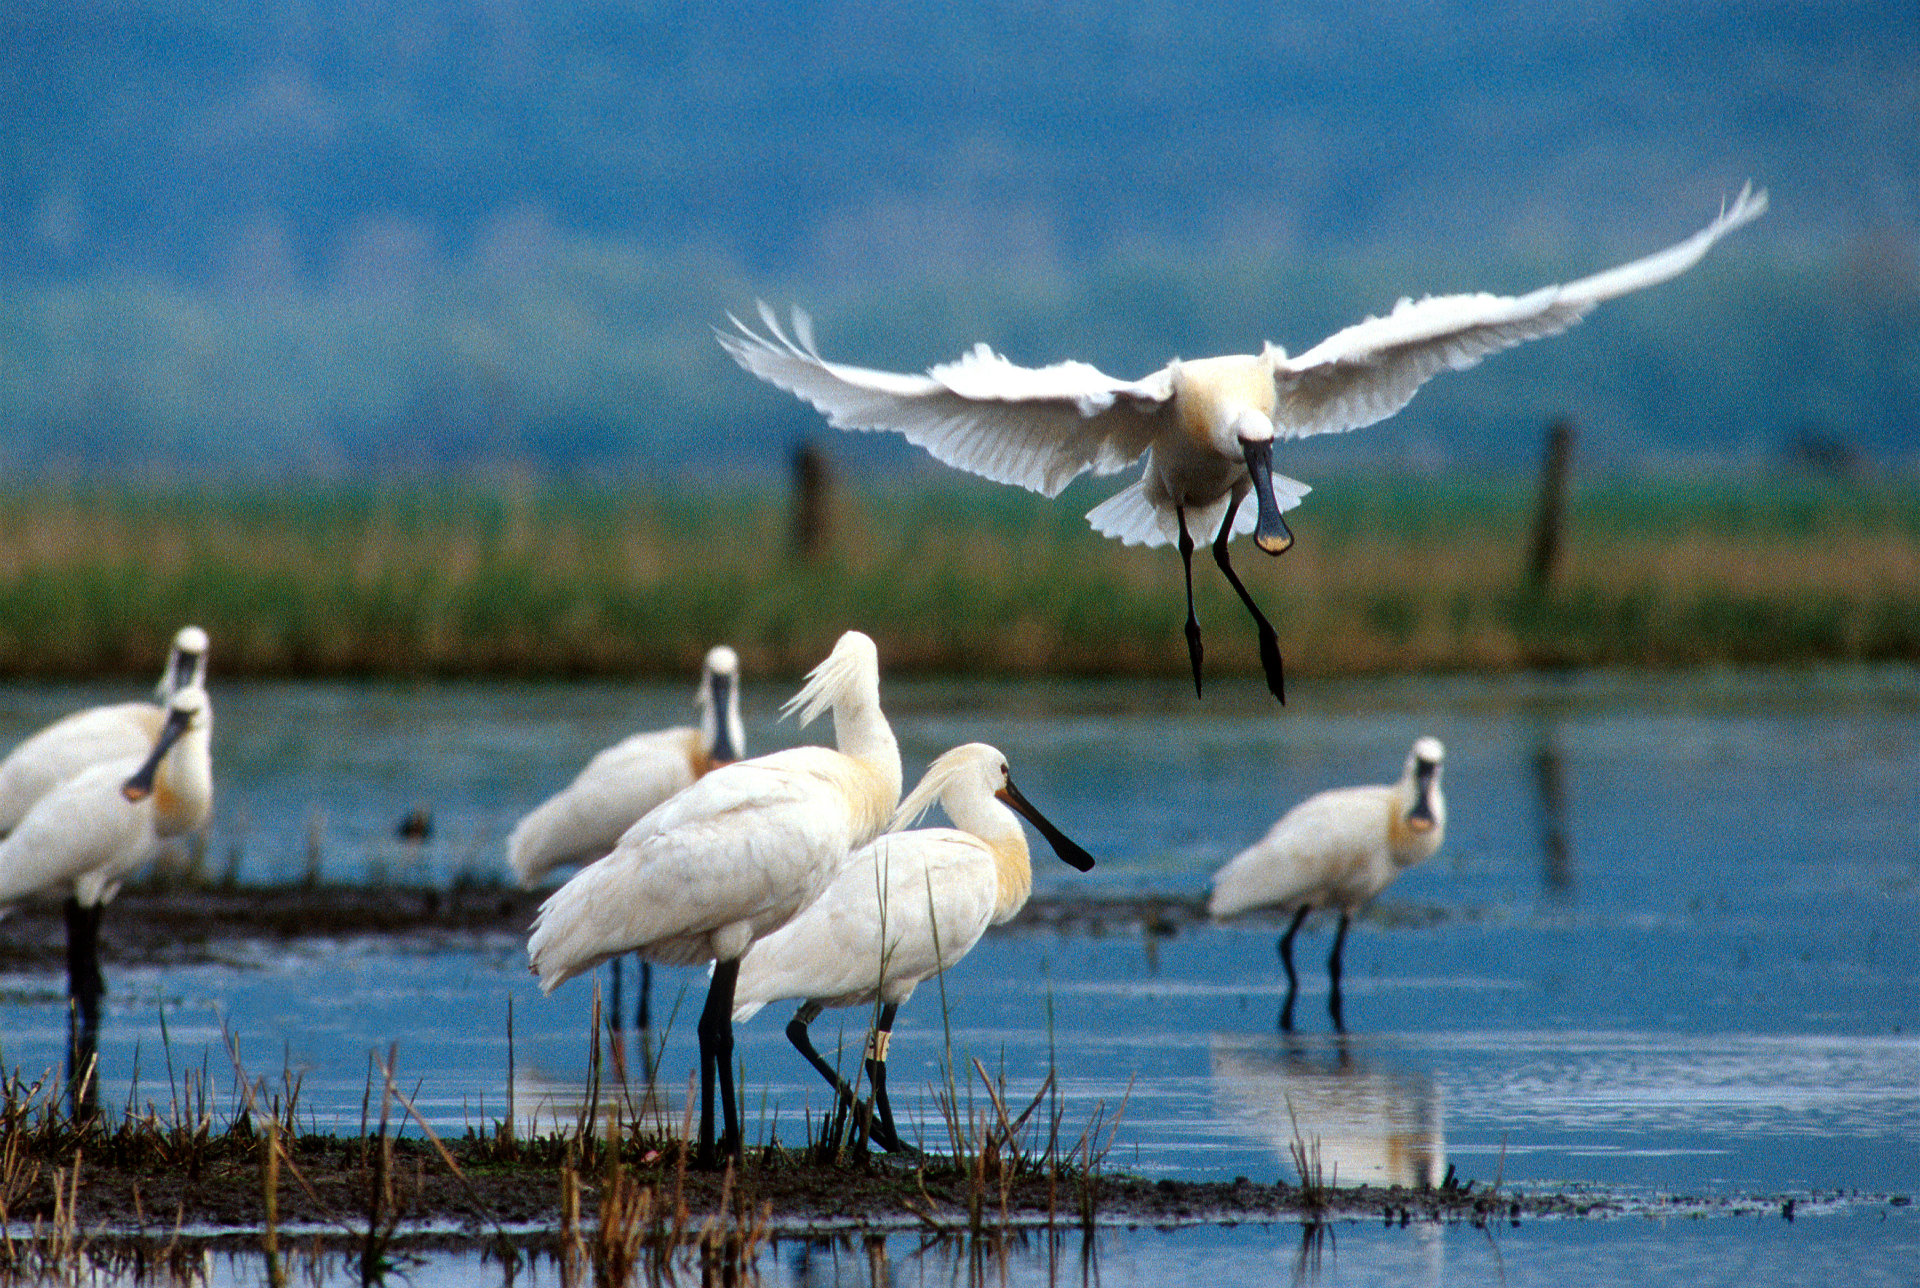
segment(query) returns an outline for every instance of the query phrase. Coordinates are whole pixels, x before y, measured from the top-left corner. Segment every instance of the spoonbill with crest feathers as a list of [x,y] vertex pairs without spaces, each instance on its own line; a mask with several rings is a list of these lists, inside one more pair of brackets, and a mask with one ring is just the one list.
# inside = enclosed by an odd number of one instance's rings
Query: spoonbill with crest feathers
[[[819,355],[808,316],[795,310],[791,337],[766,305],[759,306],[765,335],[732,318],[737,333],[715,332],[724,348],[744,369],[810,403],[838,429],[897,431],[947,465],[1052,497],[1081,473],[1112,474],[1146,456],[1143,477],[1088,513],[1093,528],[1126,544],[1178,545],[1187,581],[1186,637],[1197,693],[1201,682],[1202,641],[1192,602],[1191,561],[1194,541],[1212,535],[1212,557],[1255,621],[1263,669],[1272,694],[1284,702],[1283,666],[1275,632],[1229,563],[1228,544],[1233,535],[1250,532],[1261,550],[1277,556],[1293,542],[1281,512],[1298,504],[1309,488],[1272,472],[1273,441],[1350,430],[1391,417],[1438,371],[1470,368],[1490,353],[1566,330],[1601,302],[1667,281],[1695,265],[1718,239],[1762,214],[1768,199],[1748,186],[1706,229],[1660,252],[1581,280],[1509,298],[1479,292],[1400,301],[1390,313],[1343,329],[1295,358],[1269,343],[1257,354],[1178,360],[1139,380],[1121,381],[1077,360],[1029,370],[979,345],[958,360],[916,376],[830,363]],[[1250,490],[1256,502],[1252,516],[1240,508]]]
[[698,1029],[702,1068],[700,1165],[710,1167],[716,1162],[713,1098],[718,1081],[726,1152],[738,1153],[741,1139],[731,1071],[733,998],[741,959],[754,941],[774,931],[819,894],[853,850],[871,840],[886,824],[900,798],[902,775],[897,744],[880,706],[877,652],[870,637],[849,630],[783,709],[806,724],[831,707],[838,750],[803,746],[717,768],[639,819],[608,855],[581,870],[542,905],[529,940],[530,963],[545,991],[626,950],[668,965],[716,964]]
[[[739,712],[739,659],[733,648],[720,644],[707,652],[695,701],[700,713],[700,727],[677,727],[634,734],[596,754],[569,784],[519,820],[507,841],[508,862],[523,887],[530,887],[555,866],[588,864],[610,853],[623,834],[640,818],[714,768],[742,759],[745,735]],[[649,1027],[650,965],[642,960],[635,1023],[642,1031]]]
[[[865,1056],[877,1117],[870,1127],[871,1137],[889,1151],[903,1151],[887,1097],[885,1067],[888,1042],[897,1011],[923,980],[945,971],[969,952],[989,926],[1005,923],[1026,904],[1032,883],[1029,849],[1015,810],[1034,824],[1064,862],[1084,872],[1093,868],[1092,856],[1060,832],[1013,786],[1004,754],[989,745],[973,742],[939,756],[896,812],[887,832],[854,853],[819,896],[784,926],[754,943],[741,962],[732,1018],[743,1022],[772,1000],[806,999],[786,1030],[791,1042],[851,1109],[856,1096],[808,1040],[808,1026],[824,1008],[882,1004]],[[955,826],[907,831],[938,800]]]
[[60,783],[91,766],[147,754],[166,720],[171,697],[188,687],[205,687],[208,637],[201,627],[188,625],[176,633],[166,666],[156,688],[157,702],[130,702],[91,707],[68,715],[23,740],[0,764],[0,837],[11,832],[40,798]]
[[1218,920],[1270,906],[1295,913],[1277,947],[1289,984],[1280,1017],[1280,1028],[1291,1030],[1297,980],[1292,958],[1292,942],[1309,912],[1322,906],[1340,909],[1339,923],[1328,964],[1330,980],[1329,1011],[1336,1029],[1343,1029],[1341,982],[1343,948],[1352,914],[1371,900],[1405,870],[1435,854],[1445,837],[1446,809],[1441,780],[1444,746],[1434,737],[1421,737],[1413,743],[1402,776],[1395,784],[1332,789],[1318,793],[1290,809],[1259,842],[1243,851],[1215,874],[1207,912]]

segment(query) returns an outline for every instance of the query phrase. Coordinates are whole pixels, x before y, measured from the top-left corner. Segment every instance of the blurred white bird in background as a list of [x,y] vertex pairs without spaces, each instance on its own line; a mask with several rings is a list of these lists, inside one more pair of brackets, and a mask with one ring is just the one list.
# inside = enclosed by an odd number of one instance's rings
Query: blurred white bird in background
[[0,906],[34,895],[64,895],[69,991],[77,1023],[70,1065],[76,1113],[81,1112],[81,1080],[97,1027],[103,984],[97,948],[102,910],[124,880],[152,860],[167,841],[203,827],[211,814],[213,787],[211,752],[212,709],[204,688],[191,683],[174,694],[144,753],[91,765],[42,794],[0,845]]
[[147,754],[167,717],[167,705],[176,693],[188,687],[204,687],[209,637],[201,627],[189,625],[177,632],[165,667],[156,688],[157,701],[117,703],[90,708],[71,714],[29,736],[0,762],[0,837],[11,832],[41,797],[60,783],[91,766]]
[[1444,746],[1434,737],[1415,740],[1400,779],[1392,785],[1347,787],[1320,792],[1290,809],[1261,840],[1240,853],[1215,874],[1207,911],[1222,920],[1258,909],[1275,908],[1295,914],[1277,947],[1289,983],[1279,1027],[1291,1030],[1297,982],[1292,956],[1292,941],[1311,910],[1324,907],[1339,908],[1339,923],[1328,964],[1330,980],[1329,1010],[1335,1029],[1344,1029],[1341,988],[1342,953],[1352,914],[1373,899],[1406,869],[1436,853],[1445,837],[1446,809],[1441,783]]
[[[838,429],[896,431],[949,466],[1054,497],[1080,473],[1112,474],[1146,456],[1142,477],[1087,515],[1094,529],[1128,544],[1178,545],[1185,569],[1188,613],[1185,629],[1197,693],[1201,684],[1202,640],[1192,603],[1191,560],[1194,540],[1211,538],[1214,560],[1254,619],[1267,686],[1284,702],[1282,661],[1275,632],[1229,564],[1230,537],[1250,531],[1261,550],[1278,555],[1293,541],[1281,512],[1298,504],[1309,488],[1272,472],[1272,442],[1370,425],[1397,412],[1440,370],[1470,368],[1490,353],[1568,329],[1601,302],[1667,281],[1696,264],[1719,238],[1763,214],[1768,197],[1749,186],[1703,231],[1663,251],[1593,276],[1514,297],[1477,293],[1401,300],[1390,313],[1343,329],[1295,358],[1269,343],[1259,353],[1174,362],[1139,380],[1123,382],[1077,360],[1035,369],[1019,367],[980,344],[956,361],[914,376],[831,363],[820,357],[807,316],[796,309],[790,336],[766,305],[759,306],[765,335],[733,318],[736,333],[716,331],[721,344],[744,369],[812,404]],[[1250,490],[1256,502],[1251,515],[1240,508]]]
[[[634,734],[596,754],[569,784],[519,820],[507,841],[508,863],[523,887],[530,887],[554,867],[591,863],[610,852],[622,836],[640,818],[711,770],[743,758],[745,738],[739,711],[739,659],[733,648],[720,644],[707,652],[695,701],[701,719],[698,728],[681,726]],[[651,965],[641,960],[635,1027],[643,1031],[650,1027]],[[615,958],[611,1006],[617,1022],[621,1009],[619,963]]]

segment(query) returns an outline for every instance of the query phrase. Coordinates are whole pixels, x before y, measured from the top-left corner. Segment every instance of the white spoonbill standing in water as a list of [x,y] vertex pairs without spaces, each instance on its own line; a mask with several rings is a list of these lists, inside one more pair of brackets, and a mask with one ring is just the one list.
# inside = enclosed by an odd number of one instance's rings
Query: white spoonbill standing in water
[[125,879],[152,859],[166,841],[204,826],[211,812],[213,787],[210,747],[212,712],[205,690],[191,683],[173,695],[144,752],[91,765],[44,793],[0,844],[0,906],[33,895],[64,894],[69,986],[76,1022],[70,1065],[78,1113],[86,1061],[92,1050],[103,984],[97,950],[102,910]]
[[[1087,515],[1095,530],[1128,544],[1178,545],[1187,589],[1186,639],[1197,692],[1201,684],[1202,641],[1192,602],[1191,559],[1195,539],[1212,538],[1213,558],[1255,621],[1267,686],[1284,702],[1282,661],[1275,632],[1229,563],[1231,536],[1251,531],[1260,550],[1278,555],[1293,541],[1281,512],[1298,504],[1309,488],[1272,472],[1273,441],[1367,426],[1394,414],[1438,371],[1470,368],[1491,352],[1566,330],[1601,302],[1669,280],[1696,264],[1719,238],[1763,213],[1767,196],[1748,187],[1707,228],[1666,250],[1584,279],[1511,298],[1482,293],[1401,300],[1389,314],[1345,328],[1295,358],[1269,343],[1257,354],[1174,361],[1142,379],[1124,382],[1076,360],[1034,369],[1019,367],[980,344],[956,361],[914,376],[832,363],[819,356],[807,315],[795,310],[791,337],[763,303],[764,336],[732,318],[737,333],[717,331],[721,343],[742,368],[812,404],[838,429],[897,431],[947,465],[1054,497],[1083,471],[1110,475],[1146,456],[1142,477]],[[1250,490],[1256,500],[1252,515],[1240,508]]]
[[1445,836],[1446,809],[1441,780],[1444,746],[1434,737],[1422,737],[1414,742],[1401,777],[1395,784],[1341,788],[1320,792],[1290,809],[1260,841],[1243,851],[1215,874],[1207,911],[1216,920],[1267,907],[1293,912],[1293,919],[1277,945],[1289,986],[1279,1019],[1281,1029],[1292,1030],[1297,981],[1292,955],[1292,941],[1311,910],[1322,907],[1339,908],[1339,923],[1328,963],[1330,982],[1329,1011],[1336,1030],[1344,1030],[1341,987],[1342,955],[1351,916],[1407,869],[1436,853]]
[[718,1082],[726,1152],[737,1155],[742,1143],[733,1086],[731,1014],[740,960],[754,941],[774,931],[819,894],[852,851],[880,833],[900,800],[902,773],[897,743],[880,707],[877,651],[869,636],[849,630],[784,709],[807,723],[831,707],[838,749],[799,747],[715,769],[635,823],[610,854],[584,868],[542,905],[529,940],[530,963],[545,992],[621,952],[634,951],[653,961],[676,965],[716,964],[697,1031],[703,1068],[699,1160],[703,1168],[716,1165],[713,1095]]
[[[805,1001],[786,1029],[789,1039],[852,1110],[855,1094],[811,1045],[807,1028],[823,1008],[882,1004],[864,1057],[877,1117],[870,1127],[871,1138],[888,1151],[904,1152],[887,1097],[885,1071],[887,1046],[897,1011],[922,981],[946,970],[970,951],[989,925],[1004,924],[1024,907],[1033,885],[1029,849],[1015,810],[1034,824],[1064,862],[1084,872],[1095,864],[1087,852],[1060,832],[1013,785],[1003,753],[983,743],[957,747],[938,758],[900,806],[886,833],[854,853],[821,895],[779,930],[753,944],[741,962],[733,1018],[744,1022],[770,1001],[799,997]],[[956,827],[899,831],[918,820],[937,800]]]
[[[530,887],[556,866],[588,864],[606,855],[637,820],[711,770],[743,758],[744,732],[739,712],[739,661],[734,649],[720,644],[707,652],[695,701],[700,713],[700,727],[677,727],[634,734],[595,755],[569,785],[521,818],[508,839],[508,862],[523,887]],[[642,960],[635,1023],[641,1031],[649,1028],[650,966]],[[618,962],[615,958],[613,1010],[620,1012]]]

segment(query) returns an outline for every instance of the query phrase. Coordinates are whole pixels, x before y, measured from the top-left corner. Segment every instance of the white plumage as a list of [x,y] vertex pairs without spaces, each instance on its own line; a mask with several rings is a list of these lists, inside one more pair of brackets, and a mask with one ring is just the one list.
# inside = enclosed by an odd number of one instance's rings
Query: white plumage
[[[582,869],[542,905],[529,940],[529,960],[545,991],[626,950],[666,964],[719,963],[700,1024],[704,1089],[728,1066],[733,983],[739,960],[754,940],[776,929],[821,891],[852,850],[872,839],[885,825],[901,795],[901,769],[897,745],[879,704],[877,651],[867,635],[849,630],[785,708],[807,722],[831,707],[838,750],[804,746],[718,768],[638,820],[606,857]],[[712,1162],[711,1094],[703,1094],[702,1159]],[[728,1142],[739,1147],[729,1076],[722,1086]]]
[[[1390,313],[1343,329],[1295,358],[1269,343],[1259,353],[1174,362],[1140,380],[1121,381],[1077,360],[1035,369],[1019,367],[980,344],[956,361],[915,376],[831,363],[819,356],[808,318],[796,310],[791,337],[763,304],[764,335],[733,319],[737,333],[718,332],[720,342],[744,369],[810,403],[839,429],[895,431],[955,468],[1054,497],[1083,471],[1110,475],[1146,457],[1142,478],[1088,513],[1094,529],[1129,544],[1178,544],[1189,558],[1192,538],[1215,537],[1214,556],[1260,625],[1262,656],[1270,687],[1281,696],[1278,649],[1263,618],[1230,570],[1225,548],[1233,534],[1252,532],[1261,548],[1277,554],[1291,542],[1280,511],[1298,504],[1306,485],[1270,474],[1272,441],[1351,430],[1394,415],[1435,373],[1469,368],[1494,351],[1564,331],[1601,302],[1669,280],[1696,264],[1720,237],[1760,216],[1768,198],[1750,187],[1695,236],[1650,256],[1574,282],[1511,298],[1482,293],[1401,300]],[[1200,645],[1190,606],[1187,636],[1198,686]],[[1239,508],[1249,489],[1257,496],[1254,515]]]
[[1414,742],[1401,778],[1394,784],[1339,788],[1318,793],[1290,809],[1262,839],[1240,853],[1215,874],[1207,911],[1218,920],[1269,907],[1295,914],[1278,947],[1290,983],[1281,1022],[1289,1028],[1297,982],[1291,958],[1291,941],[1309,912],[1318,908],[1336,908],[1341,916],[1329,966],[1332,982],[1330,1006],[1337,1026],[1341,1022],[1340,957],[1351,915],[1377,895],[1405,869],[1435,854],[1445,837],[1446,809],[1441,783],[1444,746],[1436,739],[1424,736]]
[[[974,947],[989,925],[1005,923],[1026,904],[1032,885],[1030,851],[1015,809],[1032,820],[1066,861],[1084,871],[1093,860],[1059,833],[1012,785],[1005,757],[992,746],[976,743],[956,748],[939,757],[900,806],[887,833],[853,853],[818,897],[784,925],[754,944],[742,960],[734,996],[734,1020],[747,1020],[771,1000],[803,999],[805,1003],[787,1029],[790,1040],[851,1106],[854,1093],[813,1048],[805,1031],[822,1008],[883,1003],[866,1063],[879,1115],[872,1136],[888,1149],[902,1149],[885,1092],[885,1052],[895,1013],[923,980],[948,969]],[[903,831],[938,800],[955,827]]]
[[555,867],[590,863],[610,852],[623,834],[641,817],[715,767],[741,759],[745,735],[739,713],[739,661],[733,649],[722,645],[708,651],[696,700],[700,713],[700,727],[678,727],[635,734],[596,754],[570,784],[521,818],[508,840],[508,862],[523,886],[530,886]]
[[60,783],[93,765],[147,755],[166,718],[166,705],[175,693],[189,687],[204,687],[208,641],[204,629],[189,625],[177,633],[157,688],[158,703],[132,702],[99,706],[72,713],[23,740],[0,764],[0,837],[13,831],[40,798]]
[[[969,952],[990,925],[1003,924],[1025,906],[1032,884],[1030,853],[1022,826],[1006,802],[1012,789],[1004,755],[990,745],[975,743],[956,748],[939,757],[900,806],[890,830],[854,853],[818,898],[778,930],[755,943],[742,961],[733,1018],[745,1021],[772,1000],[803,999],[828,1007],[905,1003],[920,982],[951,967]],[[954,826],[903,831],[938,800]]]
[[212,709],[204,690],[194,685],[176,693],[144,753],[90,766],[46,792],[0,845],[0,904],[39,894],[72,894],[82,906],[94,906],[109,900],[124,880],[151,859],[162,841],[203,827],[211,811],[213,785],[210,751]]

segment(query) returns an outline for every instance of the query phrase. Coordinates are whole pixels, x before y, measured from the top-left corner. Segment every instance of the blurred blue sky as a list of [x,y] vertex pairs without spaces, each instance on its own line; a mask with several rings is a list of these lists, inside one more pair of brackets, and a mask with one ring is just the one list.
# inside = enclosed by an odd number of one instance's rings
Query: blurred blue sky
[[421,256],[504,256],[548,228],[718,250],[758,270],[887,273],[1012,256],[1066,264],[1132,244],[1285,248],[1483,238],[1560,248],[1597,236],[1617,250],[1669,235],[1750,175],[1780,197],[1768,239],[1812,239],[1920,227],[1920,8],[1911,3],[1397,2],[1212,3],[1199,0],[1029,0],[684,4],[579,0],[52,2],[14,0],[0,16],[8,157],[0,217],[10,272],[69,273],[120,263],[169,272],[360,281]]
[[[932,345],[1067,326],[1073,310],[1006,296],[1072,290],[1116,263],[1209,271],[1250,259],[1275,271],[1356,253],[1430,268],[1389,292],[1533,286],[1535,271],[1582,272],[1689,233],[1749,177],[1773,190],[1774,210],[1735,250],[1866,276],[1906,308],[1920,227],[1920,5],[1809,0],[1214,3],[1200,0],[953,0],[658,3],[593,0],[188,0],[16,0],[0,9],[0,286],[20,325],[0,411],[92,452],[122,437],[117,420],[153,425],[164,457],[168,422],[267,364],[235,308],[270,308],[278,370],[254,404],[213,409],[243,439],[279,390],[302,392],[284,435],[327,444],[315,463],[363,461],[363,445],[458,395],[462,422],[529,419],[547,430],[460,429],[449,455],[593,438],[616,457],[649,431],[606,421],[632,371],[688,362],[711,320],[762,293],[803,300],[898,340],[870,301],[934,282],[947,304],[910,343],[862,356],[921,364],[951,355]],[[478,391],[457,337],[480,326],[491,354],[566,325],[582,335],[673,328],[669,356],[549,340],[577,369],[548,376],[550,401],[511,372]],[[473,325],[403,341],[456,287],[508,290],[532,279],[565,298],[501,322],[514,303],[467,307]],[[1204,328],[1084,338],[1080,356],[1128,364],[1221,341]],[[1392,299],[1341,297],[1345,282],[1265,334],[1294,348]],[[300,356],[411,346],[406,370],[320,371]],[[198,334],[220,374],[179,370],[177,347]],[[0,447],[0,465],[35,455],[17,442]],[[351,335],[340,331],[342,301],[359,301]],[[61,403],[51,383],[88,391]]]

